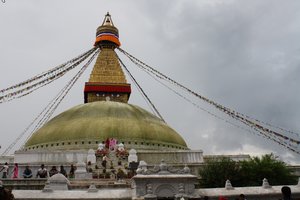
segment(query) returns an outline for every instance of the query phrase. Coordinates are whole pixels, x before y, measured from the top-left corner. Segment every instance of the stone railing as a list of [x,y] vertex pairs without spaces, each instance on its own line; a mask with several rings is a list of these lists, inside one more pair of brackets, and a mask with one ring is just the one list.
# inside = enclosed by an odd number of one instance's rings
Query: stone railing
[[39,190],[43,189],[47,180],[46,178],[32,178],[28,179],[22,178],[14,179],[10,179],[6,178],[8,179],[1,179],[3,184],[6,188],[14,189],[31,190]]

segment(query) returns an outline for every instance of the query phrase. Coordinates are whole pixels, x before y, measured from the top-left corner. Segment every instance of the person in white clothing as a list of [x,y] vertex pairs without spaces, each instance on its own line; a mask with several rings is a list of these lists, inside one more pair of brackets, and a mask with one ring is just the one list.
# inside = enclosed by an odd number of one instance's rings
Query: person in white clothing
[[2,178],[7,178],[9,167],[7,162],[5,162],[5,163],[1,169],[0,172],[3,171]]

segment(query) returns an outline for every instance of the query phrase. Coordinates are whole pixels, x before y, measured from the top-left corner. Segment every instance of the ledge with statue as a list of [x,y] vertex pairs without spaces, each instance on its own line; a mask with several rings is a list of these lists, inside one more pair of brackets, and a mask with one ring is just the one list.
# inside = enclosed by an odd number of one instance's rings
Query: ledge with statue
[[[100,178],[109,179],[119,179],[130,178],[134,175],[134,171],[130,170],[128,163],[133,162],[137,162],[136,150],[130,150],[131,156],[130,156],[128,151],[125,147],[123,143],[118,143],[116,139],[112,138],[108,138],[105,143],[103,142],[99,144],[97,150],[95,151],[91,149],[88,153],[87,160],[87,171],[92,174],[92,178],[97,179],[102,179]],[[133,161],[132,158],[133,155],[135,158]],[[129,157],[131,160],[128,160]]]

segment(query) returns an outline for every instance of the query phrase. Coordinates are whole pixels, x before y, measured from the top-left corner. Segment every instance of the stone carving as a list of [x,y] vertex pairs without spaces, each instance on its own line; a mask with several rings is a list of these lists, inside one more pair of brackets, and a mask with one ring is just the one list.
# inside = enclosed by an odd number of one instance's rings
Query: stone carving
[[99,143],[98,146],[98,147],[97,151],[101,151],[105,149],[105,145],[103,143]]
[[95,156],[99,156],[102,157],[108,154],[108,150],[105,145],[104,143],[100,143],[99,145],[98,143],[98,148],[95,154]]
[[137,152],[135,149],[131,149],[129,152],[128,161],[128,163],[135,162],[137,162],[138,161]]
[[183,169],[177,170],[177,172],[175,173],[180,174],[191,174],[191,172],[190,168],[186,165],[185,166]]
[[88,192],[92,192],[90,193],[94,192],[98,192],[98,190],[95,185],[96,184],[91,184],[88,189]]
[[146,195],[144,197],[145,200],[153,200],[158,198],[156,198],[157,196],[153,194],[152,184],[147,184],[146,187]]
[[171,173],[168,171],[168,167],[164,160],[161,160],[161,162],[159,166],[159,170],[160,169],[158,173],[161,174],[167,174]]
[[122,142],[118,144],[117,147],[116,152],[116,156],[120,158],[126,158],[128,155],[128,153],[124,146],[124,145]]
[[189,195],[186,194],[184,185],[183,183],[179,183],[178,186],[178,192],[175,196],[175,199],[181,200],[184,199],[189,199]]
[[191,174],[189,173],[191,172],[189,167],[186,165],[185,166],[183,170],[183,173],[187,174]]
[[117,150],[120,151],[125,151],[124,144],[122,142],[117,145],[118,146]]
[[147,163],[144,161],[140,161],[139,164],[138,169],[136,171],[137,174],[145,174],[143,175],[147,174],[150,174],[150,170],[149,172],[147,168]]
[[43,192],[53,192],[53,190],[50,186],[50,185],[49,181],[46,181],[45,186],[42,191]]
[[156,166],[152,169],[148,169],[147,167],[147,163],[144,161],[140,161],[140,163],[137,170],[136,169],[137,174],[141,174],[145,175],[156,174],[164,175],[171,174],[190,174],[190,170],[188,166],[186,164],[185,167],[182,169],[174,169],[170,166],[167,165],[163,159],[160,164],[161,165]]
[[195,192],[195,183],[197,183],[197,177],[189,173],[190,171],[187,166],[180,170],[174,170],[169,166],[162,160],[161,164],[151,169],[147,168],[147,163],[141,160],[137,171],[137,175],[133,177],[132,188],[134,189],[134,193],[133,193],[135,197],[144,197],[144,199],[166,198],[170,198],[178,200],[182,198],[188,199],[193,198],[200,198]]
[[59,173],[50,177],[47,181],[45,186],[43,190],[43,192],[50,192],[54,190],[68,190],[68,187],[70,184],[69,180],[63,175]]
[[179,193],[181,194],[185,192],[184,188],[184,184],[183,183],[179,183],[178,190]]
[[152,185],[151,184],[147,184],[146,187],[146,193],[149,194],[153,194]]
[[167,198],[174,197],[176,195],[177,191],[172,184],[162,184],[158,186],[157,187],[155,193],[157,196]]
[[93,149],[91,149],[88,151],[87,160],[88,164],[90,161],[91,164],[95,164],[96,163],[96,159],[95,152]]
[[263,179],[262,187],[266,189],[273,187],[271,186],[266,178]]
[[230,190],[234,189],[230,181],[231,180],[226,180],[225,187],[226,190]]
[[87,178],[86,164],[84,162],[80,162],[76,164],[75,179],[83,179]]

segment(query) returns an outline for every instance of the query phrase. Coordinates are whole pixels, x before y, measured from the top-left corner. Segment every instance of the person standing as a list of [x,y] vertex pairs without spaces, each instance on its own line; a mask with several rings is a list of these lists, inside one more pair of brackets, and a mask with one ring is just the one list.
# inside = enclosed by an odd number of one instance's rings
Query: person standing
[[72,163],[70,167],[69,178],[74,178],[75,176],[75,171],[76,169]]
[[2,178],[7,178],[8,173],[9,169],[8,163],[6,161],[5,163],[1,169],[0,172],[3,171]]
[[102,159],[102,165],[106,170],[107,162],[109,160],[107,156],[105,154]]
[[12,174],[13,172],[12,177],[13,178],[18,178],[18,174],[19,172],[18,167],[18,163],[15,163],[14,166]]
[[63,165],[61,165],[60,168],[59,174],[60,173],[66,177],[67,177],[67,173],[66,170],[65,170]]

